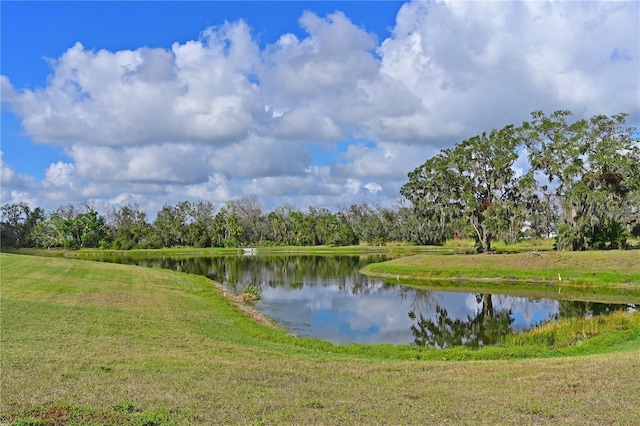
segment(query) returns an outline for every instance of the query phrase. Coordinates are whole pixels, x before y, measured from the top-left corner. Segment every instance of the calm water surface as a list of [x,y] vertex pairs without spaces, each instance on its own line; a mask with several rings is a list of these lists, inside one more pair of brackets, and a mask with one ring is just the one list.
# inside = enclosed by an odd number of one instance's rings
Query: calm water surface
[[172,269],[206,276],[227,286],[230,290],[238,293],[252,285],[261,292],[261,299],[254,304],[256,308],[297,336],[308,336],[337,343],[375,343],[411,344],[439,347],[463,345],[474,347],[496,343],[507,332],[524,330],[544,322],[561,318],[582,317],[604,314],[617,310],[636,309],[640,306],[625,304],[607,304],[532,298],[504,295],[423,290],[367,277],[357,272],[367,264],[385,260],[385,256],[243,256],[145,259],[126,257],[104,259],[111,261]]

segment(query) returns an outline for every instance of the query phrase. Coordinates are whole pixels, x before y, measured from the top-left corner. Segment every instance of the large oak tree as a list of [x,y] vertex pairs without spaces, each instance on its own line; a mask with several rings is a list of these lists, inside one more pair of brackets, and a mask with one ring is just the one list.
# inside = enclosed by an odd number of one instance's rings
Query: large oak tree
[[516,129],[510,125],[498,130],[472,137],[428,160],[409,174],[409,181],[401,189],[401,193],[413,203],[417,215],[424,221],[430,224],[435,232],[435,239],[444,240],[450,233],[449,227],[455,223],[470,226],[473,230],[478,243],[478,250],[486,252],[491,251],[492,238],[498,229],[500,218],[510,211],[507,203],[515,198],[518,191],[518,182],[513,165],[518,157],[517,147],[518,143]]
[[633,127],[626,125],[627,114],[619,114],[611,116],[601,115],[569,122],[570,111],[557,111],[547,116],[541,111],[534,111],[530,122],[524,123],[520,133],[528,152],[532,173],[541,172],[547,180],[540,188],[547,197],[554,197],[560,209],[557,227],[557,245],[559,249],[576,250],[612,248],[624,248],[626,237],[638,211],[638,192],[640,188],[640,144]]
[[[452,236],[452,226],[470,226],[476,235],[479,251],[491,251],[491,239],[497,232],[513,241],[525,224],[539,232],[550,232],[555,228],[558,249],[569,250],[624,248],[627,236],[638,220],[640,192],[640,144],[634,128],[626,125],[627,115],[623,113],[611,116],[599,115],[569,123],[571,112],[557,111],[548,116],[540,111],[534,111],[530,122],[526,122],[520,127],[509,126],[465,140],[452,148],[443,150],[410,173],[408,181],[400,192],[411,201],[418,219],[429,228],[436,243]],[[528,170],[518,177],[513,165],[519,155],[525,153],[530,163]]]

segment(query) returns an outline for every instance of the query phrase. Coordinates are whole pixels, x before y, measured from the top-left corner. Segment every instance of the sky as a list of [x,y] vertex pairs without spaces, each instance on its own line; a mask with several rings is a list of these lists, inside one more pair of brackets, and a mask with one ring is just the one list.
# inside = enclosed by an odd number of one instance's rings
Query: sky
[[312,206],[337,210],[355,203],[390,206],[400,202],[399,188],[407,181],[407,174],[439,151],[482,132],[529,120],[531,111],[571,110],[575,119],[601,114],[629,113],[628,124],[638,127],[640,120],[640,1],[411,1],[304,2],[300,1],[99,2],[18,2],[0,1],[1,182],[0,204],[23,202],[51,211],[63,205],[138,205],[153,216],[163,205],[204,199],[219,207],[228,201],[251,196],[268,211],[288,203],[302,210]]

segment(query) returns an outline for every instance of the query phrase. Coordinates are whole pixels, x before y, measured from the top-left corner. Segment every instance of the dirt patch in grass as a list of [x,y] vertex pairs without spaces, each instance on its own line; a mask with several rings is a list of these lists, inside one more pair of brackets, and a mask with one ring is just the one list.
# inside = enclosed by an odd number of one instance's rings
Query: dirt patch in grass
[[95,409],[87,407],[79,407],[61,404],[48,404],[40,406],[21,406],[13,404],[7,408],[4,417],[9,418],[17,418],[22,419],[16,424],[53,425],[80,424],[95,425],[107,425],[126,424],[126,417],[121,413],[114,410],[107,410]]

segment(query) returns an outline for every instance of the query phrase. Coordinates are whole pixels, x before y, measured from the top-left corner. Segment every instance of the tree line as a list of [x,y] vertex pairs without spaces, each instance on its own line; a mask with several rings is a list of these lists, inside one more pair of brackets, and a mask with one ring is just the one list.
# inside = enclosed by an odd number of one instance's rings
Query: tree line
[[51,213],[22,203],[5,204],[1,209],[0,234],[2,247],[81,248],[94,247],[120,249],[176,247],[231,247],[285,245],[306,246],[321,245],[342,246],[362,243],[375,244],[402,242],[413,244],[442,244],[451,238],[475,238],[478,251],[489,252],[495,239],[511,243],[527,238],[555,237],[557,249],[562,250],[610,249],[625,248],[628,236],[640,236],[640,144],[634,128],[626,125],[627,114],[602,115],[570,122],[570,111],[557,111],[549,115],[535,110],[531,120],[518,127],[512,125],[473,137],[442,151],[408,174],[408,181],[401,189],[402,200],[390,207],[357,203],[334,212],[317,206],[302,210],[286,204],[267,213],[253,196],[227,202],[218,208],[208,201],[184,201],[174,205],[164,205],[152,222],[138,205],[108,206],[100,212],[91,204],[62,206]]
[[73,205],[63,206],[49,213],[38,207],[33,210],[26,202],[2,205],[1,237],[3,246],[21,248],[31,247],[52,248],[107,248],[123,250],[138,248],[156,248],[186,246],[193,247],[234,247],[286,245],[301,246],[325,245],[342,246],[362,243],[383,244],[392,241],[412,241],[411,208],[399,206],[391,208],[360,203],[332,212],[325,208],[311,207],[304,212],[291,205],[284,205],[268,212],[251,196],[229,202],[217,208],[209,201],[184,201],[174,205],[164,205],[153,221],[149,221],[147,213],[136,205],[108,207],[99,213],[90,203],[79,207]]

